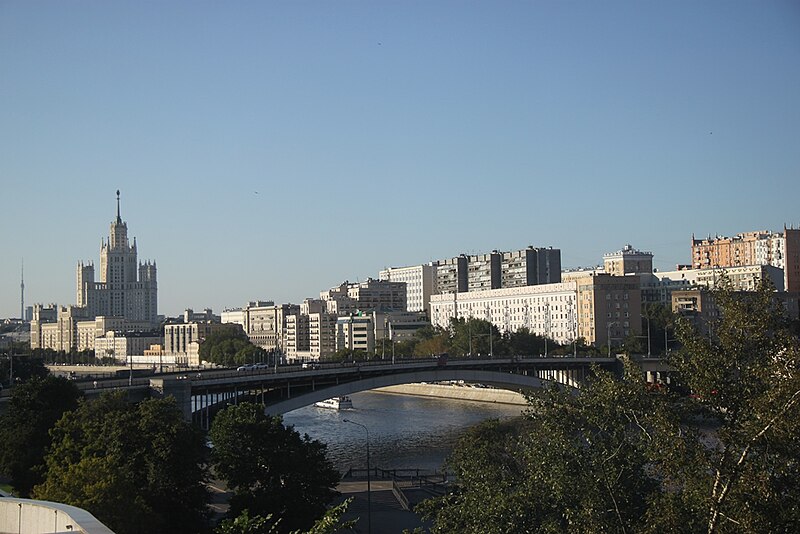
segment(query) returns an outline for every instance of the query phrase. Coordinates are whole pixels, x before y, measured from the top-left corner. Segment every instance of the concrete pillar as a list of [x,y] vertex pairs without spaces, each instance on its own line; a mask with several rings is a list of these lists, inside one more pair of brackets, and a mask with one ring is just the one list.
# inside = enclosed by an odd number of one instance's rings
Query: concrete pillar
[[154,378],[150,380],[150,387],[151,397],[156,398],[165,398],[169,396],[174,397],[179,408],[182,412],[185,421],[192,422],[191,387],[191,382],[187,379],[165,378]]

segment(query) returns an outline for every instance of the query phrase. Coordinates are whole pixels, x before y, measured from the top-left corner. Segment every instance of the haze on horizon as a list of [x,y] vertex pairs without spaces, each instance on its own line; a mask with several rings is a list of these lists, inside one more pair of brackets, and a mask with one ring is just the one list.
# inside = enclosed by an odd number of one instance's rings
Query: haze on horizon
[[138,245],[139,259],[158,262],[159,313],[173,315],[188,307],[218,311],[257,299],[297,303],[345,280],[365,280],[387,266],[413,265],[457,255],[538,246],[561,248],[564,267],[590,266],[626,244],[655,253],[654,264],[662,271],[690,261],[690,237],[800,227],[800,4],[792,1],[560,2],[210,2],[0,2],[0,317],[19,316],[20,263],[25,262],[25,304],[75,302],[75,264],[99,259],[99,246],[116,214],[116,189],[122,192],[122,216]]

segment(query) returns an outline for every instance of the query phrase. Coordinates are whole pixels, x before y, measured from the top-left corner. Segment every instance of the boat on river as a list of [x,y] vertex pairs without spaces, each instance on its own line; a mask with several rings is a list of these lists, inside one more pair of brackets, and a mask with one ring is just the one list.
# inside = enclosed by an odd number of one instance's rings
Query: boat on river
[[351,399],[347,396],[339,396],[320,401],[315,403],[315,406],[322,408],[326,408],[339,410],[346,409],[352,409],[353,405]]

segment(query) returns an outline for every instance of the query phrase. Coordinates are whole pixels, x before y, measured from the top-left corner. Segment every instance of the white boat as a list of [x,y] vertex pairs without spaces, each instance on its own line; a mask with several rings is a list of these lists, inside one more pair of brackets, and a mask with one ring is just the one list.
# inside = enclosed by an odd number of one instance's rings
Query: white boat
[[327,408],[340,410],[345,409],[352,409],[353,405],[351,399],[346,396],[340,396],[323,400],[315,403],[315,406],[323,408]]

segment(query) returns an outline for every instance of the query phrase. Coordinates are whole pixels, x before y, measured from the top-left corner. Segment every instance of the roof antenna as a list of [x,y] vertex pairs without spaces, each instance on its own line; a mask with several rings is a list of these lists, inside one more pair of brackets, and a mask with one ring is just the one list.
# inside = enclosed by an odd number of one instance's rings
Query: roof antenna
[[117,199],[117,222],[121,222],[120,211],[120,191],[118,190],[116,191]]

